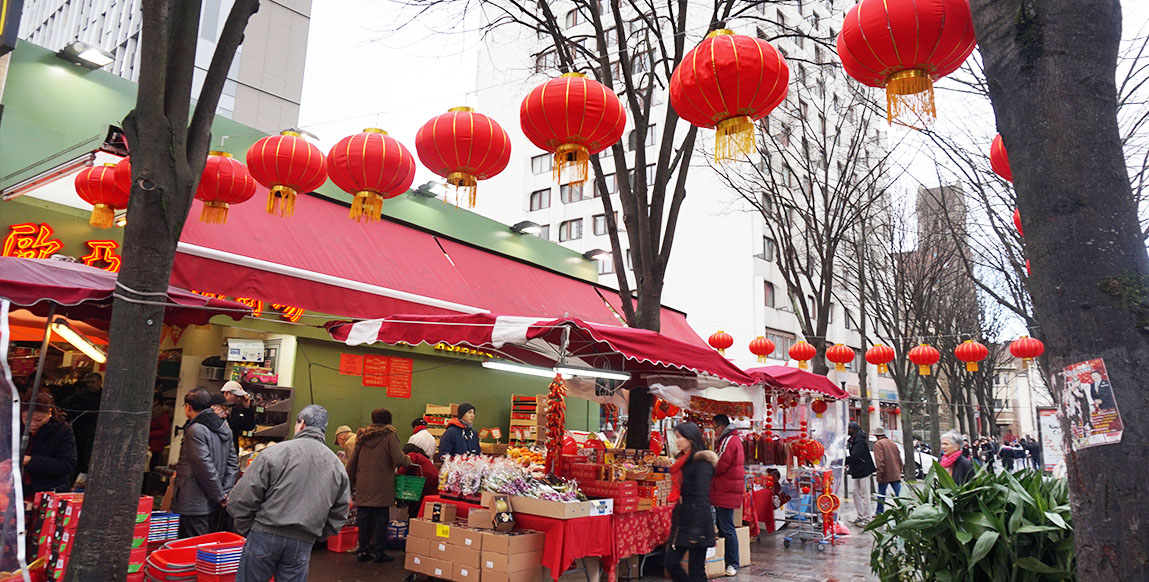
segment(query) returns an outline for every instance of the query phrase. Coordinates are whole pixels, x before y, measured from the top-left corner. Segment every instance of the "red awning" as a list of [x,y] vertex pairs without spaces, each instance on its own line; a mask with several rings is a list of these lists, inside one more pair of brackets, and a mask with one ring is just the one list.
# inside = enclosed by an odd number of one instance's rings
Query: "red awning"
[[683,342],[652,331],[608,325],[593,324],[571,318],[548,320],[487,314],[447,316],[398,315],[391,318],[329,324],[327,329],[334,339],[352,345],[380,342],[388,344],[446,344],[499,352],[519,362],[548,367],[553,366],[565,355],[564,363],[577,366],[642,374],[685,373],[718,377],[737,384],[748,385],[757,382],[712,349]]
[[[0,257],[0,297],[9,299],[13,305],[25,308],[37,315],[46,316],[50,305],[55,304],[57,314],[99,326],[105,325],[110,321],[113,299],[118,274],[81,264],[49,259],[31,259],[12,257]],[[180,326],[200,325],[208,322],[214,315],[225,314],[238,320],[251,311],[249,307],[238,303],[201,296],[169,285],[164,322]]]
[[[527,313],[546,320],[565,316],[599,324],[620,325],[619,318],[603,297],[616,297],[618,292],[389,220],[364,223],[348,220],[346,207],[307,194],[297,198],[295,216],[287,218],[269,215],[259,203],[232,205],[226,226],[196,221],[202,205],[196,200],[182,235],[172,275],[173,285],[237,297],[250,297],[333,315],[369,319],[403,314],[452,315],[471,313]],[[663,308],[662,325],[663,334],[701,347],[706,344],[688,325],[683,314]]]
[[836,400],[848,399],[848,393],[826,377],[803,370],[786,366],[765,366],[746,370],[747,374],[756,378],[758,382],[775,386],[781,389],[798,392],[807,391],[821,394]]

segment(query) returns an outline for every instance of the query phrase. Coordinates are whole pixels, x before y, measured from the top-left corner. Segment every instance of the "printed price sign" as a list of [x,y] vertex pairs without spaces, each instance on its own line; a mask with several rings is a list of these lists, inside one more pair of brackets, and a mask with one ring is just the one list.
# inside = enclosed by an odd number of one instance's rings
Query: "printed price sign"
[[412,359],[396,357],[389,358],[389,372],[387,396],[397,398],[411,398],[412,386],[413,363]]
[[358,376],[363,374],[364,356],[356,354],[340,353],[339,375],[353,375]]
[[371,355],[365,355],[363,358],[363,376],[362,385],[373,387],[389,387],[390,373],[389,363],[391,358],[385,356]]

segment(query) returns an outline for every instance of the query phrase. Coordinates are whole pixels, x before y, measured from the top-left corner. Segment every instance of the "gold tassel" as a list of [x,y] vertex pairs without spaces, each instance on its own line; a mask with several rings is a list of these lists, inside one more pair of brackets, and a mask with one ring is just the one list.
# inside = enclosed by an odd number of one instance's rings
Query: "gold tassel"
[[297,195],[295,188],[284,185],[275,185],[270,189],[267,205],[267,212],[274,215],[277,214],[284,217],[289,217],[294,215],[294,206]]
[[477,184],[476,176],[462,172],[451,172],[447,178],[447,182],[456,188],[456,206],[457,208],[460,194],[467,196],[468,201],[468,208],[474,208],[476,204]]
[[806,370],[807,368],[807,361],[805,360],[799,360],[798,363],[800,369],[802,370]]
[[200,221],[211,224],[225,224],[227,219],[229,204],[225,202],[215,201],[206,201],[203,206],[200,217]]
[[758,363],[767,363],[767,357],[763,355],[759,355],[757,358]]
[[930,126],[936,118],[936,108],[934,98],[933,83],[926,71],[916,70],[905,70],[891,75],[887,80],[887,115],[889,123],[896,123],[917,129]]
[[879,363],[881,364],[878,364],[878,372],[879,374],[883,374],[887,373],[888,369],[888,368],[887,364],[883,363]]
[[929,376],[930,374],[930,366],[926,365],[919,365],[919,375],[924,376]]
[[836,363],[835,367],[835,371],[840,372],[846,371],[845,370],[845,365],[842,363]]
[[1028,365],[1030,361],[1030,358],[1023,358],[1022,363],[1022,369],[1025,370],[1028,368]]
[[105,204],[95,204],[91,213],[89,223],[91,227],[104,229],[114,227],[115,209],[109,205]]
[[966,368],[967,372],[977,372],[978,370],[978,363],[976,362],[967,362],[966,364]]
[[752,155],[754,148],[754,124],[749,116],[738,116],[719,121],[716,127],[715,160],[717,164],[735,160],[743,156]]
[[361,222],[365,220],[369,222],[380,220],[383,201],[383,198],[377,193],[370,191],[361,191],[356,193],[350,211],[349,217],[354,220]]
[[[578,144],[563,144],[556,149],[554,155],[554,166],[553,171],[555,181],[560,184],[581,184],[585,182],[588,174],[589,160],[589,151],[585,146]],[[565,175],[567,181],[562,181]]]

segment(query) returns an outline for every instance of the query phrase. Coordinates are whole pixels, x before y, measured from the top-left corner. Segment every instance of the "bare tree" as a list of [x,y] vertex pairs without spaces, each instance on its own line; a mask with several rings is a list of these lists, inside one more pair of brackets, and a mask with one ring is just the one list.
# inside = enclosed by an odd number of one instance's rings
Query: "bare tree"
[[122,580],[127,572],[140,482],[145,466],[151,399],[165,306],[154,297],[165,297],[177,244],[209,151],[211,126],[227,74],[250,17],[258,8],[258,0],[236,0],[223,28],[194,109],[191,104],[201,5],[197,0],[149,0],[142,3],[141,60],[137,104],[123,121],[132,156],[132,184],[123,244],[123,258],[111,320],[107,377],[93,450],[93,461],[85,496],[84,511],[66,577],[72,581]]

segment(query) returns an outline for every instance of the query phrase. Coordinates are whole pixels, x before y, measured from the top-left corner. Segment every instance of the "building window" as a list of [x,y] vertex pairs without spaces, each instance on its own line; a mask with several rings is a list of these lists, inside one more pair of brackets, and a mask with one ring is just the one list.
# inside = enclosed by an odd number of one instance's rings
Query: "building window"
[[854,321],[854,317],[851,311],[847,307],[844,311],[845,320],[844,322],[846,330],[853,330],[857,327]]
[[[652,125],[647,128],[646,137],[644,143],[645,146],[649,147],[654,145],[657,138],[657,125]],[[637,147],[637,130],[632,130],[628,135],[627,141],[629,150],[634,151]]]
[[626,255],[626,259],[627,269],[633,271],[634,267],[633,266],[633,262],[631,250],[627,248]]
[[[604,176],[605,188],[606,188],[605,193],[608,195],[613,195],[617,193],[617,184],[616,175],[612,173]],[[594,197],[601,197],[603,193],[599,188],[596,180],[594,190]]]
[[598,264],[598,274],[602,275],[614,273],[614,266],[613,257],[607,255],[600,258],[596,261]]
[[768,262],[772,262],[775,260],[776,244],[772,238],[763,236],[763,253],[762,258]]
[[796,341],[795,335],[767,328],[766,330],[765,337],[773,342],[776,347],[773,353],[778,359],[785,360],[789,358],[788,354],[789,350]]
[[553,172],[553,154],[548,154],[534,155],[531,160],[532,173],[536,175]]
[[543,240],[549,240],[549,224],[547,225],[542,225],[540,232],[538,236]]
[[[593,231],[595,235],[605,235],[608,231],[608,224],[605,213],[603,214],[594,215],[592,219],[593,227]],[[616,225],[618,216],[616,211],[614,214]]]
[[582,201],[584,199],[583,194],[583,184],[565,184],[560,187],[560,201],[565,204]]
[[580,239],[582,238],[582,218],[561,222],[559,229],[559,242],[563,242]]
[[551,192],[550,188],[539,190],[531,193],[530,198],[530,203],[529,210],[534,211],[549,208],[551,203],[550,200]]
[[535,72],[540,73],[557,68],[558,62],[557,53],[551,50],[536,55],[535,66]]
[[764,284],[764,302],[766,307],[771,308],[775,307],[775,285],[767,280]]
[[565,17],[565,25],[568,29],[573,27],[577,25],[582,22],[582,18],[577,8],[568,12]]

